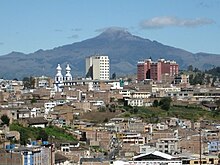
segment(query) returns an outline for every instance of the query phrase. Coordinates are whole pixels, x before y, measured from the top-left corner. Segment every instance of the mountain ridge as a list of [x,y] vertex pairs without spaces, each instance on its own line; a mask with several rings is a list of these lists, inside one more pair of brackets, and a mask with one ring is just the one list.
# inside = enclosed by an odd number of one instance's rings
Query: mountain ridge
[[97,36],[83,41],[56,47],[52,49],[44,50],[40,49],[32,53],[26,54],[19,52],[13,52],[6,55],[0,56],[0,77],[11,79],[16,78],[21,79],[28,76],[39,76],[44,75],[53,77],[56,72],[56,67],[59,62],[63,68],[68,63],[71,65],[73,76],[85,76],[85,57],[96,54],[104,54],[109,56],[111,66],[111,73],[122,74],[136,73],[136,65],[139,60],[143,60],[150,57],[154,60],[160,58],[164,58],[168,60],[175,60],[179,64],[181,69],[186,69],[190,64],[200,69],[206,69],[211,68],[214,66],[219,66],[220,62],[220,55],[211,54],[202,52],[194,54],[183,49],[165,45],[157,41],[153,41],[133,35],[126,30],[116,29],[108,29]]

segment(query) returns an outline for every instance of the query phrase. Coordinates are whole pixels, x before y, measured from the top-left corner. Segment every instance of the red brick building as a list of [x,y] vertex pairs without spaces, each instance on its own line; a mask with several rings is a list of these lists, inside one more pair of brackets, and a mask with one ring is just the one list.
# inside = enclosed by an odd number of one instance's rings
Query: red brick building
[[139,81],[142,80],[146,79],[150,79],[150,74],[149,70],[150,72],[151,63],[151,59],[148,59],[144,61],[139,61],[137,65],[137,78]]
[[179,65],[174,61],[167,61],[163,59],[158,59],[158,61],[156,62],[151,61],[151,59],[146,59],[146,60],[138,62],[137,67],[137,80],[140,81],[147,79],[151,79],[155,81],[162,81],[162,77],[165,75],[172,77],[178,74],[179,70]]

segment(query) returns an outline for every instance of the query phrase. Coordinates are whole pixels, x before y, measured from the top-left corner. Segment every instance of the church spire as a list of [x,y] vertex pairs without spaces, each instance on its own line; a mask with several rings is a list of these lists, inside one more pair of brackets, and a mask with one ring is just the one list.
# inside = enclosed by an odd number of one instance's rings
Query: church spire
[[71,69],[69,65],[70,64],[67,64],[66,69],[66,74],[64,78],[64,80],[69,81],[73,80],[72,79],[72,76],[70,72],[71,70]]
[[63,81],[63,77],[62,72],[61,74],[62,69],[59,63],[56,69],[57,71],[57,73],[55,77],[55,82],[58,83],[62,83]]

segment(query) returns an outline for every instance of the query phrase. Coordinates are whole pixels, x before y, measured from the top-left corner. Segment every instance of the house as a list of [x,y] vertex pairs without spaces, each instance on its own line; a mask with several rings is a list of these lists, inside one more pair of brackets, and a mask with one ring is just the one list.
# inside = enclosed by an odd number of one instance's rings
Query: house
[[86,137],[88,141],[89,139],[89,145],[92,146],[99,146],[107,150],[109,149],[109,145],[110,145],[109,143],[112,137],[112,134],[110,132],[104,131],[100,131],[94,130],[96,131],[91,130],[87,130],[85,131],[86,133]]
[[54,107],[58,104],[55,102],[46,102],[44,105],[45,110],[45,114],[48,114],[49,112],[54,110]]
[[18,121],[22,124],[30,127],[36,127],[45,128],[47,126],[48,122],[45,118],[41,117],[37,117],[35,118],[28,118]]
[[212,104],[214,103],[210,104],[203,104],[203,106],[206,110],[213,111],[218,109],[218,105],[216,104]]
[[144,106],[144,104],[143,99],[128,99],[127,98],[128,102],[127,104],[133,107],[140,107]]
[[166,123],[162,122],[163,123],[158,123],[153,125],[153,129],[156,130],[160,131],[167,130],[168,129],[168,125]]
[[217,141],[212,141],[208,143],[208,149],[209,153],[214,153],[212,152],[218,153],[220,150],[220,141],[218,140],[219,141],[215,140]]
[[157,143],[156,141],[156,147],[159,151],[173,155],[179,152],[178,147],[178,139],[176,138],[161,138],[160,140],[159,138]]
[[122,136],[122,141],[124,145],[125,143],[132,144],[136,144],[141,145],[145,144],[146,140],[144,136],[140,133],[130,132],[124,132]]
[[78,148],[80,144],[77,142],[73,142],[69,143],[62,143],[60,147],[62,152],[70,152],[72,149],[77,148]]
[[19,119],[23,119],[31,117],[30,114],[30,110],[28,109],[20,109],[18,110],[17,111],[17,118]]

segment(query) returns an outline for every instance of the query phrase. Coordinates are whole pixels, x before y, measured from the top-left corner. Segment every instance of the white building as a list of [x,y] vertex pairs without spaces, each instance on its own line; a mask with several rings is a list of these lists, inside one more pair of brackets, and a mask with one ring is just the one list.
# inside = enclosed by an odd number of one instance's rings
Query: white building
[[72,80],[72,76],[70,72],[71,72],[71,68],[70,68],[69,64],[67,64],[66,69],[66,73],[64,77],[63,77],[62,73],[62,69],[59,63],[56,69],[57,71],[55,78],[54,84],[55,92],[62,92],[62,88],[64,85],[64,81],[70,81]]
[[55,109],[53,108],[58,104],[55,102],[46,102],[44,105],[45,110],[45,114],[47,114]]
[[118,93],[123,95],[123,98],[131,98],[131,90],[129,89],[123,89],[119,91],[120,92]]
[[43,113],[42,113],[40,108],[37,108],[35,107],[31,109],[30,112],[30,117],[37,117],[42,116]]
[[91,56],[86,58],[86,77],[91,78],[94,80],[109,80],[110,76],[110,69],[109,60],[108,56],[102,56],[96,55],[98,56]]
[[128,105],[132,106],[133,107],[137,106],[138,107],[144,106],[144,104],[143,99],[127,99],[128,101]]
[[61,151],[64,152],[70,152],[71,150],[71,148],[76,148],[80,146],[80,144],[78,143],[62,143],[61,146]]
[[141,99],[148,98],[152,95],[151,94],[150,92],[144,92],[136,91],[131,93],[131,97],[135,99]]
[[124,133],[122,137],[122,141],[123,143],[134,144],[142,145],[145,144],[146,140],[145,142],[145,137],[144,137],[139,133],[131,132],[128,132]]
[[118,160],[113,162],[113,165],[182,165],[182,160],[173,156],[169,155],[168,154],[157,151],[152,151],[154,152],[150,152],[142,154],[135,156],[134,156],[132,161],[122,161]]
[[178,153],[179,152],[178,147],[178,141],[180,141],[176,138],[162,138],[157,140],[159,141],[157,142],[156,143],[156,148],[160,151],[164,153],[165,153],[173,155]]

